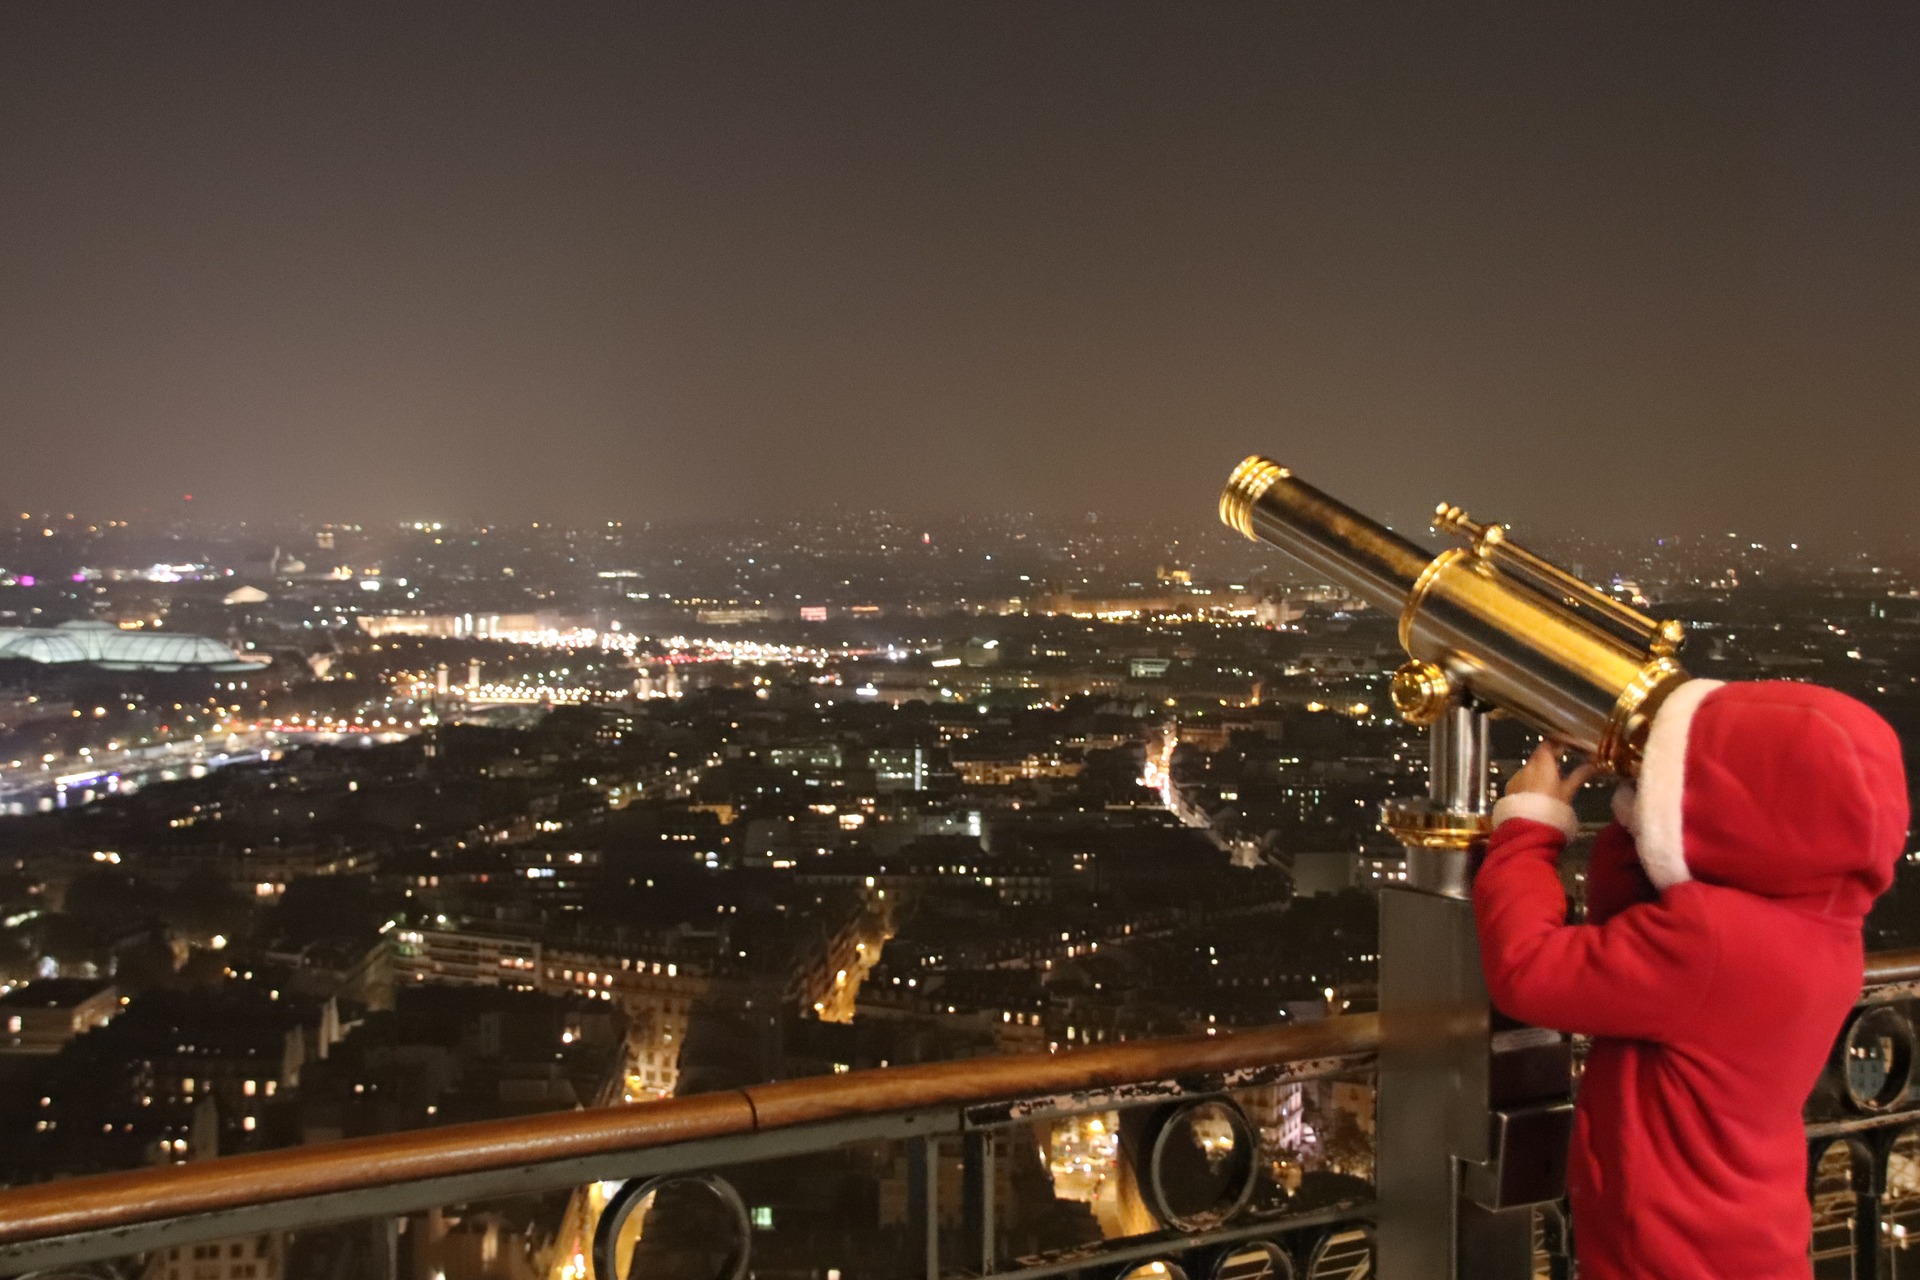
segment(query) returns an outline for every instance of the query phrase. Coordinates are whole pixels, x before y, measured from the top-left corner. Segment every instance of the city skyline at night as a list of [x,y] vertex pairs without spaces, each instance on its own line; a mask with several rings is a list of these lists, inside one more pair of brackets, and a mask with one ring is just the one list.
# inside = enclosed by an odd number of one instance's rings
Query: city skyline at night
[[1920,6],[1759,3],[1426,6],[1241,0],[763,0],[546,6],[479,0],[291,4],[0,4],[0,1274],[104,1280],[1579,1280],[1617,1251],[1651,1273],[1716,1250],[1819,1280],[1898,1274],[1920,1236],[1920,863],[1902,763],[1920,753],[1920,360]]

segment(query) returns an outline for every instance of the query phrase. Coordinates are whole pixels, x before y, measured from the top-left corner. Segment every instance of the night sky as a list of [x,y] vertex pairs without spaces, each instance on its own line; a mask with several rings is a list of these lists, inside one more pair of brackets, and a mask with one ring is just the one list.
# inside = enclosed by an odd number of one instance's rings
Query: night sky
[[1888,538],[1912,525],[1920,421],[1920,5],[1189,3],[195,4],[7,3],[0,20],[0,501],[105,515],[195,507],[225,517],[644,519],[869,507],[1207,516],[1223,476],[1245,452],[1267,451],[1347,500],[1409,523],[1441,497],[1528,524]]

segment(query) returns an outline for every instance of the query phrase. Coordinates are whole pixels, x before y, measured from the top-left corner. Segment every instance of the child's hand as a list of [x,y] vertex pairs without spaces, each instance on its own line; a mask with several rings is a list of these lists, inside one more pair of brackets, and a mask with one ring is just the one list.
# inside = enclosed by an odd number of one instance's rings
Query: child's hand
[[1527,762],[1509,781],[1505,793],[1510,795],[1525,792],[1540,793],[1569,804],[1580,789],[1598,770],[1591,761],[1581,763],[1563,776],[1560,767],[1561,756],[1567,748],[1551,740],[1545,740],[1535,750]]

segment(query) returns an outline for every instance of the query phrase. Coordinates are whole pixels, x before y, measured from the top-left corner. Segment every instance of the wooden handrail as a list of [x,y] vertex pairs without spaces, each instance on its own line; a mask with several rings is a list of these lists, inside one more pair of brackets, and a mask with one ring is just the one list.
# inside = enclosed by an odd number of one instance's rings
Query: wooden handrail
[[1361,1013],[1298,1026],[1278,1026],[1236,1033],[1146,1040],[1060,1053],[1035,1053],[932,1063],[800,1079],[661,1101],[455,1125],[30,1185],[0,1193],[0,1246],[157,1222],[260,1204],[668,1146],[672,1144],[782,1129],[818,1122],[1114,1089],[1136,1083],[1212,1076],[1276,1065],[1366,1055],[1379,1046],[1379,1016]]

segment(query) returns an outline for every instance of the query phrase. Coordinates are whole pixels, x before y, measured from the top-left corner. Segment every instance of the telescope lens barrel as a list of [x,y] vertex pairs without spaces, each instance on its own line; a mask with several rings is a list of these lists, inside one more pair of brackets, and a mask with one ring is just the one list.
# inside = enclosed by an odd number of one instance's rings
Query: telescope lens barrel
[[[1677,623],[1656,623],[1604,596],[1557,567],[1505,542],[1504,527],[1472,525],[1463,511],[1443,507],[1439,524],[1470,536],[1470,545],[1433,555],[1311,486],[1269,459],[1255,455],[1236,468],[1220,498],[1221,519],[1244,535],[1280,549],[1399,622],[1400,645],[1423,673],[1431,668],[1426,697],[1399,704],[1419,724],[1446,714],[1445,703],[1467,697],[1497,707],[1585,752],[1615,774],[1633,775],[1653,711],[1686,674],[1671,656],[1681,633]],[[1435,761],[1435,775],[1452,775],[1454,761]],[[1422,681],[1405,679],[1408,690]]]
[[1298,478],[1268,458],[1256,454],[1242,462],[1229,479],[1220,499],[1221,520],[1247,537],[1280,548],[1390,615],[1398,615],[1433,555]]

